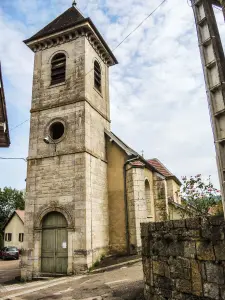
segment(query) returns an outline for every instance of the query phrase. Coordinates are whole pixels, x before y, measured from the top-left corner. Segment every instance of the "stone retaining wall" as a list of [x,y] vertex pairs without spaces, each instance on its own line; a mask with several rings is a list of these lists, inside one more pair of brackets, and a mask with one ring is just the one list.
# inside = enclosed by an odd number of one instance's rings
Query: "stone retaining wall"
[[213,217],[211,218],[200,218],[153,223],[144,223],[141,228],[143,265],[145,286],[145,300],[154,300],[185,300],[190,299],[194,300],[201,299],[225,299],[225,241],[224,237],[225,229],[225,222],[223,218]]

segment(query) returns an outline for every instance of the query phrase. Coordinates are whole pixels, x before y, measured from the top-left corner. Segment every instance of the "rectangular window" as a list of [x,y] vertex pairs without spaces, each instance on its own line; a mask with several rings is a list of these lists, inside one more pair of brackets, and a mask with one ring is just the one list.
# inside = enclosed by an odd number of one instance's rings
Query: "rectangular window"
[[5,241],[12,241],[12,233],[6,233],[5,236]]
[[101,93],[101,69],[99,64],[96,60],[94,63],[94,84],[95,88],[97,88]]
[[19,233],[19,242],[23,242],[24,240],[24,233]]

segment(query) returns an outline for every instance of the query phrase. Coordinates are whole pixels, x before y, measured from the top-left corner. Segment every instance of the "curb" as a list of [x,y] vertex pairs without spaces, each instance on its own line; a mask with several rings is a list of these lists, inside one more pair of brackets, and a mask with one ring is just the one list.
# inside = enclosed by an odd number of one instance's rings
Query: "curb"
[[142,261],[142,258],[138,258],[138,259],[131,260],[117,264],[101,268],[95,269],[89,272],[89,274],[95,274],[104,272],[109,271],[120,268],[122,266],[130,265],[138,262]]

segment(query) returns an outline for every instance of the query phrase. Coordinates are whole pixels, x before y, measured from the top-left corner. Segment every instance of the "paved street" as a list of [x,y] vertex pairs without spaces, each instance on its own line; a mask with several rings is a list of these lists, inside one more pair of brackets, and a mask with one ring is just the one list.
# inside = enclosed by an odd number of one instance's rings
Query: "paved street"
[[19,261],[20,260],[6,260],[4,261],[0,259],[0,284],[1,284],[5,282],[11,281],[15,279],[15,277],[20,276]]
[[108,300],[113,299],[117,300],[121,299],[128,300],[142,299],[143,281],[142,264],[140,262],[133,265],[107,272],[96,274],[92,274],[81,276],[67,277],[40,282],[35,282],[24,284],[14,285],[7,287],[6,285],[0,292],[0,299],[31,300],[51,300],[56,299],[73,300],[85,299],[92,300]]

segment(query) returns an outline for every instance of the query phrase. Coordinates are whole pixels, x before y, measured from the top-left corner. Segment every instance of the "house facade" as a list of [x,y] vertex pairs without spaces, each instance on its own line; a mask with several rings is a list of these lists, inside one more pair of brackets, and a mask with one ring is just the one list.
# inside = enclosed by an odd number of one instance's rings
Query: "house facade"
[[3,80],[1,68],[1,63],[0,65],[0,147],[9,147],[10,143],[9,131],[8,124],[7,114],[5,98],[3,83]]
[[141,250],[140,222],[166,220],[169,215],[168,195],[176,195],[174,184],[175,178],[168,178],[150,162],[146,160],[117,137],[110,129],[109,67],[117,64],[117,60],[90,18],[85,18],[76,7],[73,6],[39,32],[24,42],[35,54],[31,116],[31,121],[25,208],[25,235],[24,248],[21,265],[21,277],[26,280],[44,274],[77,274],[85,271],[104,255],[116,253],[127,254],[135,254]]
[[24,234],[24,211],[22,210],[17,210],[13,212],[10,217],[5,224],[3,228],[4,232],[4,245],[5,247],[12,246],[19,248],[17,249],[21,249],[23,248]]

